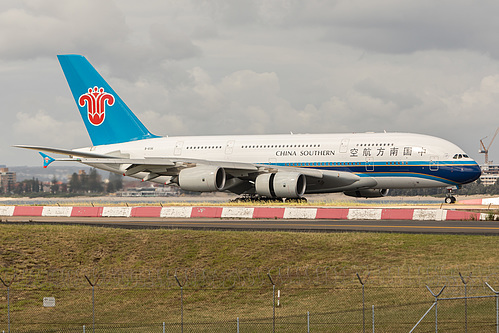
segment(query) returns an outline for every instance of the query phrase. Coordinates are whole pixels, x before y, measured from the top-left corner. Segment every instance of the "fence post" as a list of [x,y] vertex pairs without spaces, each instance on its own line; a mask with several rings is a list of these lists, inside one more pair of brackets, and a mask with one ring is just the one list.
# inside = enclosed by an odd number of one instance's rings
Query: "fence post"
[[275,333],[275,284],[270,274],[271,273],[266,274],[268,275],[270,281],[273,286],[273,331],[271,332]]
[[310,313],[311,312],[307,311],[307,333],[310,333]]
[[[468,324],[467,317],[467,283],[468,281],[465,281],[465,280],[459,271],[459,275],[464,285],[465,297],[465,333],[467,333]],[[468,277],[468,280],[471,278],[472,273],[471,271]]]
[[180,287],[181,293],[181,332],[183,333],[183,286],[180,282],[177,276],[178,275],[174,275],[176,281]]
[[[358,279],[362,286],[362,296],[363,312],[362,310],[363,316],[363,332],[365,333],[365,286],[365,282],[363,282],[361,278],[357,272],[356,275]],[[369,277],[370,273],[369,272],[366,278],[366,282]]]
[[426,287],[435,298],[434,305],[435,303],[435,332],[438,332],[438,298],[446,287],[445,285],[444,285],[438,294],[434,294],[431,289],[427,286]]
[[374,333],[375,331],[375,316],[374,305],[372,305],[372,332]]
[[7,288],[7,302],[8,308],[7,306],[8,322],[8,333],[10,333],[10,287],[13,282],[15,278],[16,274],[14,272],[14,275],[12,279],[11,279],[9,283],[6,283],[0,276],[0,280],[5,287]]
[[85,275],[84,275],[89,284],[91,285],[92,289],[92,319],[93,333],[95,333],[95,286],[96,286],[100,276],[99,274],[93,284],[90,279]]
[[486,281],[485,283],[489,288],[495,295],[496,301],[496,332],[499,333],[499,292],[494,290]]

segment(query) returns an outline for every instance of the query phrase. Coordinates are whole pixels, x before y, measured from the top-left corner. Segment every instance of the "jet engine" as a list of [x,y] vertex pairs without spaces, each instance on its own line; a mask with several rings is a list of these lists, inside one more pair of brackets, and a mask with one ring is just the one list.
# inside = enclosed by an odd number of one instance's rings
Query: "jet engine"
[[374,198],[379,197],[383,197],[387,195],[389,191],[389,189],[362,189],[364,190],[351,191],[347,191],[343,192],[345,195],[355,197]]
[[279,172],[275,173],[268,173],[259,175],[256,179],[255,186],[256,193],[262,196],[276,198],[298,198],[302,197],[306,189],[306,177],[302,174],[294,172]]
[[216,166],[201,165],[198,166],[181,170],[178,176],[178,185],[184,190],[191,191],[204,192],[219,191],[224,188],[226,180],[226,174],[224,169]]

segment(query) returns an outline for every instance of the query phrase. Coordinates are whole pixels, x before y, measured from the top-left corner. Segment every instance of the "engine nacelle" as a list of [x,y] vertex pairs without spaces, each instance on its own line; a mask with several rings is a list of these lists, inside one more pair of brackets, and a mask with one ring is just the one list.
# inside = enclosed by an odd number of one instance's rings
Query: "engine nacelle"
[[275,198],[298,198],[302,197],[306,189],[306,177],[302,174],[294,172],[279,172],[275,173],[268,173],[259,175],[256,179],[255,186],[256,193],[263,196]]
[[184,190],[190,191],[205,192],[219,191],[224,188],[226,179],[226,174],[223,168],[215,166],[203,165],[181,170],[178,176],[178,182],[180,187]]
[[347,191],[343,192],[345,195],[355,197],[374,198],[379,197],[383,197],[387,195],[389,191],[389,189],[362,189],[364,190],[351,191]]

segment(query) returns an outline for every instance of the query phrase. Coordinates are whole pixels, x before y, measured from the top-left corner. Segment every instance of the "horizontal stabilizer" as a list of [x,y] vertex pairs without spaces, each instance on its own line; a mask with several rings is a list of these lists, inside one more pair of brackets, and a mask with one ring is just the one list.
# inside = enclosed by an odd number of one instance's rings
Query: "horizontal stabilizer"
[[21,145],[14,145],[13,147],[28,149],[47,152],[52,153],[67,155],[71,157],[76,156],[74,157],[95,158],[114,158],[116,157],[105,155],[78,151],[65,149],[46,147],[41,146]]
[[43,159],[43,167],[46,168],[53,162],[56,160],[48,155],[41,152],[39,152]]

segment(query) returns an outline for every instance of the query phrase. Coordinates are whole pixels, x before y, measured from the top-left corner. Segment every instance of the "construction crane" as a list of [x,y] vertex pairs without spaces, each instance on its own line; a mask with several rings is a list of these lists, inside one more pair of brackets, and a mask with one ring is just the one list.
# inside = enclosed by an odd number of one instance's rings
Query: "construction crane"
[[486,148],[483,142],[483,139],[488,138],[486,137],[480,139],[480,148],[479,153],[483,153],[485,156],[485,166],[488,167],[490,162],[488,157],[489,149],[494,141],[499,132],[499,128],[498,127],[492,139]]

